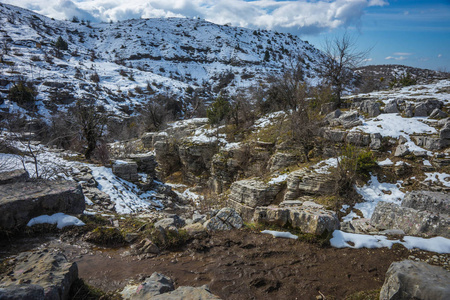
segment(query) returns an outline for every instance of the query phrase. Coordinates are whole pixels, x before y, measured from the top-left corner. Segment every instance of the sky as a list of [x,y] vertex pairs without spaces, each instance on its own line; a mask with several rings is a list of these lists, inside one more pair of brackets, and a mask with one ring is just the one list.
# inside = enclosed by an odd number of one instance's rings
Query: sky
[[240,27],[268,29],[295,34],[320,49],[325,45],[325,41],[341,35],[346,32],[353,37],[359,50],[371,49],[365,64],[400,64],[450,72],[450,0],[219,0],[215,1],[209,0],[0,0],[0,2],[16,5],[56,19],[72,19],[73,16],[94,22],[124,20],[134,18],[173,17],[199,17],[218,24],[227,24]]

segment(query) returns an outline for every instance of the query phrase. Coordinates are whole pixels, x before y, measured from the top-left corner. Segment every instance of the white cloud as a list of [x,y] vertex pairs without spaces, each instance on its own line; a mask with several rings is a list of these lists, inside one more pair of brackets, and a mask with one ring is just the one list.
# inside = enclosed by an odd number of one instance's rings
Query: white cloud
[[438,56],[436,57],[441,58],[442,56],[442,54],[438,54]]
[[393,53],[393,55],[402,56],[408,56],[413,55],[413,53],[401,52],[397,52]]
[[271,29],[286,29],[297,30],[301,33],[315,33],[359,22],[366,8],[370,6],[381,6],[388,5],[387,1],[381,0],[302,0],[294,1],[256,0],[252,1],[236,0],[131,0],[19,0],[2,0],[3,2],[24,7],[45,15],[59,19],[71,19],[74,15],[80,18],[100,21],[121,20],[133,18],[170,17],[200,17],[212,22],[221,24],[230,23],[237,26],[256,27]]
[[374,59],[370,58],[366,58],[368,59],[364,59],[363,62],[370,62]]
[[404,56],[393,57],[395,56],[389,56],[384,59],[389,60],[393,60],[391,59],[395,60],[399,60],[400,61],[405,60],[408,58]]

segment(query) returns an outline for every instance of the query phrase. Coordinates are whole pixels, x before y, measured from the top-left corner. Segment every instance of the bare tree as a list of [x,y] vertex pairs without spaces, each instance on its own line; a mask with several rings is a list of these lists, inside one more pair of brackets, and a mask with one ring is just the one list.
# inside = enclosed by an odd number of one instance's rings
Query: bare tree
[[303,93],[305,92],[304,85],[304,73],[303,69],[304,61],[299,55],[292,59],[284,66],[284,70],[281,76],[277,75],[270,76],[268,80],[271,85],[268,91],[268,96],[269,102],[274,102],[275,106],[280,105],[283,110],[290,110],[296,111],[299,107],[299,99],[304,97]]
[[334,100],[339,108],[341,105],[341,99],[342,93],[345,88],[352,80],[354,78],[353,69],[361,65],[366,57],[367,57],[371,49],[360,51],[357,48],[356,43],[356,39],[345,32],[342,36],[327,40],[325,43],[324,54],[319,62],[322,75],[329,83],[333,87],[334,93]]

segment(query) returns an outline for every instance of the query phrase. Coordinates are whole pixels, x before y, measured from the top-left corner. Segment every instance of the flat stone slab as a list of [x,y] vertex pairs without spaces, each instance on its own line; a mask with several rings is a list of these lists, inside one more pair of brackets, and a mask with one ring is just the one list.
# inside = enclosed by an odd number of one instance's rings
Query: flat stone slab
[[82,214],[85,208],[85,202],[83,193],[81,188],[76,182],[68,181],[34,181],[32,182],[19,182],[2,185],[0,192],[0,228],[8,230],[23,226],[27,224],[29,220],[35,217],[46,214],[48,215],[60,212],[70,214]]
[[[24,252],[17,256],[14,270],[0,279],[0,291],[14,290],[16,288],[25,292],[35,294],[40,294],[39,287],[43,288],[44,294],[44,299],[49,300],[65,300],[69,298],[69,291],[72,284],[78,277],[78,271],[77,264],[68,262],[65,256],[61,253],[50,250],[45,250],[36,252]],[[27,284],[30,287],[26,288]],[[0,293],[0,298],[3,299]]]
[[379,202],[376,207],[369,223],[378,230],[395,229],[399,229],[404,231],[408,235],[427,237],[440,236],[450,238],[450,220],[449,215],[443,214],[438,214],[427,211],[421,211],[411,208],[399,206],[393,203]]
[[0,173],[0,185],[17,182],[21,181],[25,181],[29,179],[29,175],[27,171],[19,169],[20,170],[9,171]]
[[380,294],[380,300],[394,300],[412,299],[423,300],[427,299],[432,300],[443,300],[450,299],[450,272],[440,267],[430,265],[424,262],[419,262],[408,260],[397,262],[392,263],[387,272],[385,281]]

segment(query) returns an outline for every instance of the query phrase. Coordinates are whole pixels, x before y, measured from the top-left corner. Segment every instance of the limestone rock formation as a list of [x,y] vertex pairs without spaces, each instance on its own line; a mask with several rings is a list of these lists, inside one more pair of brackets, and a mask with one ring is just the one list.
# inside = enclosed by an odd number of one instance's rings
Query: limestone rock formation
[[407,207],[403,207],[393,203],[383,202],[379,202],[376,207],[370,222],[372,226],[379,230],[392,229],[399,229],[404,231],[407,235],[411,235],[428,237],[437,235],[450,238],[450,217],[446,214],[441,214],[425,211],[421,211]]
[[218,213],[209,220],[204,223],[204,228],[209,231],[226,230],[236,229],[240,229],[243,225],[243,221],[240,215],[232,208],[227,207],[221,209]]
[[423,300],[427,299],[432,300],[439,300],[450,299],[450,273],[444,269],[440,267],[430,265],[424,262],[419,262],[408,260],[396,262],[391,264],[387,272],[385,281],[380,293],[380,300],[406,300],[412,299]]
[[257,207],[254,214],[253,221],[258,223],[275,224],[279,226],[286,226],[288,224],[294,228],[299,229],[303,232],[317,235],[321,235],[326,231],[331,232],[339,228],[340,224],[336,214],[333,211],[327,210],[321,205],[308,201],[304,201],[301,206],[285,207],[276,207],[272,206],[266,207]]
[[31,295],[40,294],[39,288],[33,287],[26,288],[22,285],[34,285],[43,288],[44,294],[44,299],[49,300],[64,300],[68,299],[70,288],[72,284],[78,277],[78,271],[77,264],[68,262],[65,256],[61,253],[50,250],[43,250],[34,253],[28,252],[24,252],[17,256],[14,270],[2,279],[0,285],[0,298],[3,299],[2,294],[2,289],[14,290],[16,288],[20,291],[26,290],[31,293],[26,295]]
[[34,182],[19,182],[2,185],[0,192],[0,215],[3,215],[0,219],[0,228],[6,229],[10,230],[27,224],[30,219],[41,215],[48,214],[48,215],[60,212],[71,214],[82,214],[85,208],[85,202],[83,193],[80,186],[77,183],[69,181],[38,181]]

